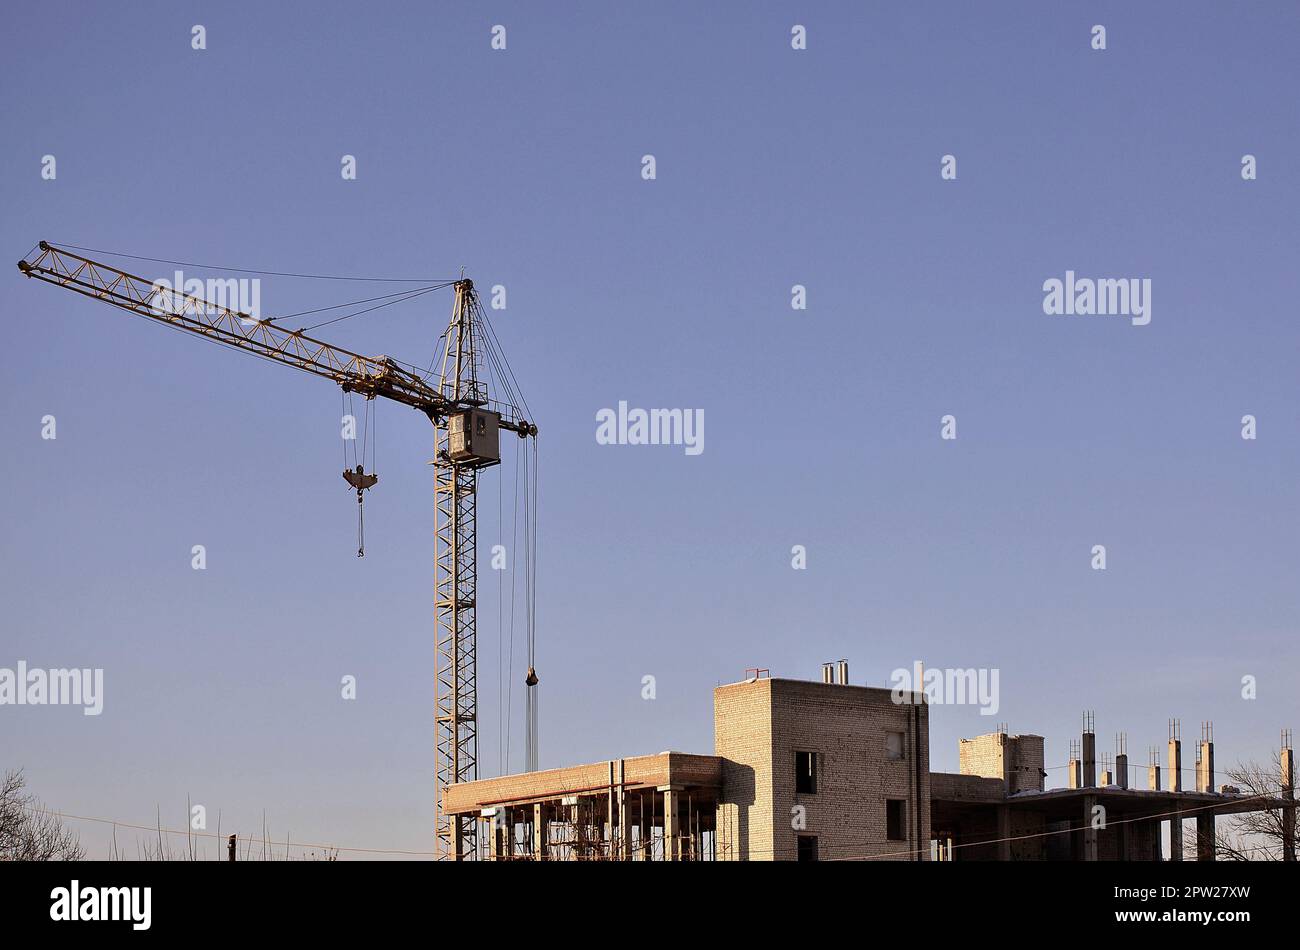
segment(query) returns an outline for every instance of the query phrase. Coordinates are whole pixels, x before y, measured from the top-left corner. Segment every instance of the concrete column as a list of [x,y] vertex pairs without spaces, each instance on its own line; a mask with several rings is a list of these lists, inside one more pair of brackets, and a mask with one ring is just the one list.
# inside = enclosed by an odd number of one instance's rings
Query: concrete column
[[664,842],[665,860],[676,861],[680,859],[680,848],[678,814],[677,816],[679,797],[678,791],[671,786],[664,786],[659,789],[663,792],[664,806]]
[[463,846],[462,832],[464,819],[459,814],[452,814],[450,818],[451,837],[448,858],[453,861],[463,861],[465,857]]
[[1115,760],[1115,783],[1121,788],[1128,789],[1129,785],[1128,758],[1127,754],[1117,754]]
[[618,838],[616,832],[617,793],[616,788],[616,764],[615,760],[609,760],[608,765],[607,825],[608,830],[606,840],[607,847],[606,858],[613,860],[618,858],[616,842]]
[[542,803],[536,803],[533,807],[533,858],[540,861],[549,859],[548,831],[545,807]]
[[1214,747],[1212,741],[1201,741],[1200,746],[1200,760],[1197,767],[1197,790],[1204,792],[1213,792],[1215,779],[1214,768]]
[[1151,827],[1152,845],[1151,861],[1158,862],[1163,861],[1163,855],[1161,835],[1162,827],[1162,822],[1157,819],[1149,823]]
[[1082,787],[1082,771],[1080,759],[1072,758],[1068,761],[1067,770],[1067,788],[1074,789]]
[[639,853],[640,860],[647,861],[653,861],[653,836],[655,801],[654,792],[650,792],[650,813],[647,821],[644,816],[645,800],[644,791],[638,794],[639,800],[639,814],[641,815],[639,828],[641,837],[641,845]]
[[1296,862],[1296,808],[1295,804],[1293,750],[1285,746],[1281,751],[1280,759],[1281,769],[1281,797],[1290,804],[1284,805],[1282,811],[1283,833],[1283,862]]
[[1197,837],[1197,861],[1215,861],[1215,817],[1212,811],[1203,811],[1198,814],[1196,819]]
[[997,860],[1002,861],[1011,861],[1011,830],[1010,809],[1008,805],[998,805],[997,820],[998,836],[999,840],[997,846]]
[[1095,744],[1095,732],[1083,732],[1082,737],[1082,780],[1081,787],[1096,787],[1097,778]]
[[1084,796],[1083,854],[1083,860],[1096,862],[1098,853],[1097,830],[1093,824],[1093,811],[1097,803],[1097,797],[1093,795]]
[[505,806],[497,806],[490,817],[489,836],[490,860],[498,861],[503,859],[503,844],[505,815],[509,813]]
[[619,860],[628,860],[631,853],[632,841],[626,789],[626,783],[625,760],[618,760],[617,775],[618,790],[617,795],[617,805],[619,828]]
[[[1181,739],[1171,739],[1168,743],[1168,751],[1169,789],[1174,792],[1182,792]],[[1171,861],[1180,862],[1184,860],[1183,849],[1183,823],[1181,817],[1170,818],[1170,843]]]
[[1161,766],[1153,764],[1148,767],[1148,788],[1151,790],[1160,790],[1161,786]]

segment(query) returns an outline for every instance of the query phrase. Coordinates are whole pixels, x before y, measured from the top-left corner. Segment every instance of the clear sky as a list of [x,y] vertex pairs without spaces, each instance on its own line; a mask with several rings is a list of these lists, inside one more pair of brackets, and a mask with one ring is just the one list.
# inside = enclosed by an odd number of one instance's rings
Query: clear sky
[[[1046,736],[1048,766],[1063,766],[1083,708],[1095,709],[1100,753],[1124,730],[1136,765],[1177,716],[1189,740],[1212,718],[1219,766],[1270,755],[1281,726],[1297,726],[1300,403],[1297,398],[1298,7],[1291,3],[529,3],[68,3],[10,8],[0,43],[0,242],[15,262],[40,238],[154,257],[285,271],[410,277],[467,275],[509,291],[493,321],[541,429],[538,636],[543,767],[672,749],[712,751],[711,689],[755,666],[815,679],[821,661],[848,657],[854,682],[885,685],[896,666],[985,667],[1001,671],[997,717],[968,706],[932,710],[933,767],[957,770],[957,738],[1008,726]],[[3,497],[1,667],[103,667],[105,711],[0,706],[0,766],[25,766],[33,791],[66,812],[183,827],[187,794],[231,829],[310,841],[428,851],[433,846],[432,429],[418,412],[379,405],[378,486],[367,501],[367,557],[355,558],[355,501],[341,478],[338,389],[18,276],[0,279],[8,488]],[[321,329],[321,336],[358,351],[427,362],[451,306],[446,291]],[[1043,313],[1043,281],[1066,274],[1152,280],[1151,321]],[[595,413],[619,404],[704,410],[705,449],[597,444]],[[497,581],[481,549],[480,694],[484,774],[501,770]],[[271,315],[369,296],[370,287],[267,278],[261,305]],[[499,540],[498,493],[511,494],[509,465],[482,483],[480,549]],[[516,656],[510,769],[523,764],[521,657]],[[107,829],[78,824],[91,855],[103,855]],[[791,49],[792,25],[807,26],[807,50]],[[956,416],[958,439],[939,438],[943,415]],[[340,698],[342,676],[357,676],[357,700]],[[791,309],[792,285],[807,287],[807,310]],[[193,545],[207,547],[207,570],[191,570]],[[1107,49],[1091,49],[1092,25],[1106,25]],[[1257,417],[1258,439],[1240,438],[1244,414]],[[507,27],[507,49],[491,49],[493,24]],[[806,546],[807,570],[791,569],[792,546]],[[44,415],[57,417],[57,440],[40,438]],[[192,25],[206,26],[206,50],[191,49]],[[1107,570],[1090,567],[1095,544],[1107,546]],[[356,156],[357,180],[341,177],[342,155]],[[940,178],[945,154],[956,156],[957,180]],[[1257,157],[1258,180],[1241,177],[1245,154]],[[1257,677],[1257,699],[1242,699],[1242,676]],[[134,261],[151,278],[174,269]]]

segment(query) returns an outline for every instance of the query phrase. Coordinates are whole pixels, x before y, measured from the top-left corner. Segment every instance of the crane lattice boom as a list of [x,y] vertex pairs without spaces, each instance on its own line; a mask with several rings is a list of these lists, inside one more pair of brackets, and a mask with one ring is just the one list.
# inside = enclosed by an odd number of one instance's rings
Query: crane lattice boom
[[[482,405],[484,400],[447,397],[442,390],[386,356],[367,357],[277,325],[272,319],[259,319],[91,259],[42,241],[35,260],[18,262],[19,270],[28,276],[83,294],[136,314],[334,381],[346,390],[371,398],[379,396],[419,409],[435,420],[472,405]],[[501,415],[501,428],[530,435],[530,427],[513,406],[487,399],[490,408]]]

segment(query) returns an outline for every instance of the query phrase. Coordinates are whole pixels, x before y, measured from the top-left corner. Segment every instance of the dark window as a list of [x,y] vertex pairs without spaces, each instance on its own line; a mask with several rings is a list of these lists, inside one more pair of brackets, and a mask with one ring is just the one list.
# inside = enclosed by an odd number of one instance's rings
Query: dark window
[[817,790],[817,754],[813,752],[795,752],[795,791],[799,794],[815,794]]
[[817,836],[809,835],[797,835],[797,860],[801,862],[806,861],[818,861],[818,840]]
[[887,838],[891,840],[905,840],[904,822],[905,808],[905,800],[891,800],[886,801]]

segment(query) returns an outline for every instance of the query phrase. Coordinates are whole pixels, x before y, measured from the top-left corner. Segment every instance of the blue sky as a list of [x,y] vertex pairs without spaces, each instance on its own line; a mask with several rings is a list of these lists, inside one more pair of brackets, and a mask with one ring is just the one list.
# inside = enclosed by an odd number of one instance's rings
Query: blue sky
[[[896,666],[999,668],[1002,722],[1046,736],[1048,765],[1063,765],[1083,708],[1096,709],[1099,752],[1125,730],[1137,765],[1176,715],[1188,739],[1213,718],[1220,764],[1266,756],[1297,713],[1297,343],[1297,8],[1290,4],[785,4],[66,4],[10,10],[4,33],[0,236],[15,261],[40,238],[157,257],[290,272],[471,278],[508,287],[508,308],[492,317],[541,430],[538,632],[543,767],[672,749],[712,750],[711,689],[754,666],[814,679],[821,661],[849,657],[854,681],[885,685]],[[331,385],[171,332],[17,275],[0,282],[6,339],[0,436],[12,450],[4,505],[2,665],[103,667],[106,711],[95,719],[68,708],[0,708],[0,765],[25,765],[33,790],[66,812],[182,826],[187,794],[231,826],[320,842],[423,850],[432,848],[432,427],[409,408],[379,405],[378,486],[367,502],[367,557],[355,558],[355,502],[340,478],[339,395]],[[446,292],[324,328],[319,335],[358,351],[427,362],[451,306]],[[1152,321],[1044,315],[1042,282],[1065,274],[1152,279]],[[595,413],[618,405],[704,409],[706,448],[597,445]],[[496,574],[482,571],[480,636],[483,771],[500,769]],[[934,767],[957,770],[956,738],[991,730],[994,719],[969,706],[933,711]],[[263,310],[286,313],[355,298],[327,282],[264,280]],[[495,473],[481,486],[481,547],[499,538]],[[522,767],[521,693],[516,685],[511,769]],[[80,825],[91,854],[101,854],[107,831]],[[339,699],[340,676],[358,677],[357,701]],[[957,156],[958,180],[940,180],[942,155]],[[791,310],[791,285],[807,286],[808,310]],[[808,50],[789,48],[794,23],[808,27]],[[1107,545],[1107,571],[1090,569],[1092,545]],[[956,441],[938,438],[943,414],[958,418]],[[192,545],[207,546],[208,570],[190,569]],[[1256,155],[1259,180],[1242,181],[1242,155]],[[1257,416],[1259,439],[1239,438],[1245,413]],[[790,569],[794,544],[807,546],[808,570]],[[44,414],[57,416],[58,439],[39,438]],[[1089,48],[1095,23],[1107,26],[1107,50]],[[194,23],[207,27],[207,50],[190,49]],[[496,23],[507,26],[507,50],[489,48]],[[1258,677],[1258,699],[1240,698],[1244,675]],[[641,179],[642,155],[656,156],[657,180]],[[357,156],[357,180],[340,177],[344,154]],[[640,698],[644,675],[656,676],[657,699]],[[57,157],[57,179],[40,176],[44,155]]]

